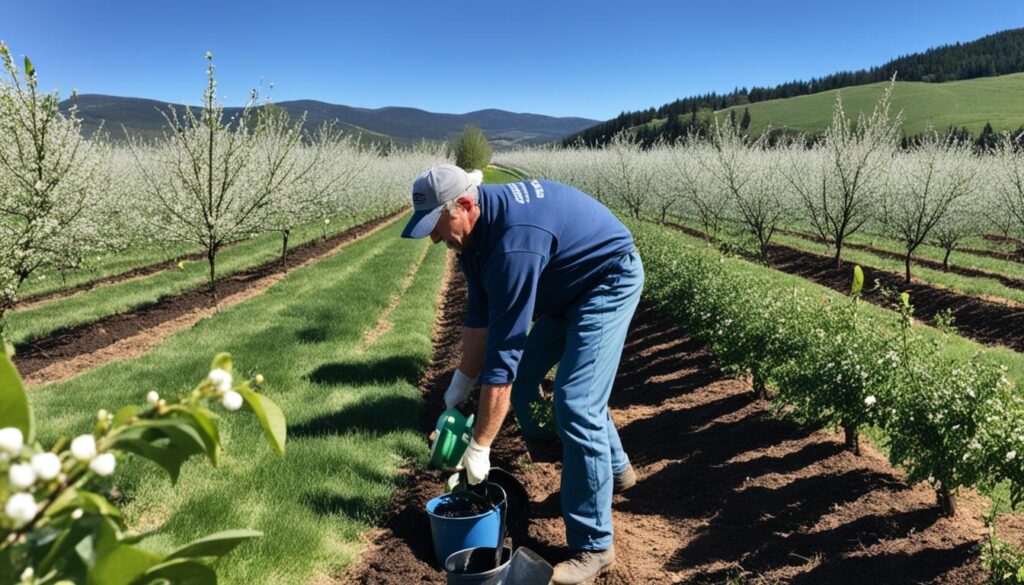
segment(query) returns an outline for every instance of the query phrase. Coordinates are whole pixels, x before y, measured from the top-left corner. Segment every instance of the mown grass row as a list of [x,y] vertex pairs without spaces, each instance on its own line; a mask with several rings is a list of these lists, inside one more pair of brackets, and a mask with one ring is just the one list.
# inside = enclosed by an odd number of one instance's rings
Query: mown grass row
[[102,255],[89,260],[86,267],[61,271],[54,269],[41,270],[22,285],[18,296],[23,299],[36,295],[55,293],[99,280],[124,274],[138,268],[166,262],[194,254],[200,251],[196,246],[181,244],[173,245],[166,244],[133,247],[127,250]]
[[[924,282],[943,287],[968,295],[980,297],[992,297],[1024,303],[1024,290],[1007,286],[994,279],[980,276],[966,276],[918,265],[912,264],[912,276]],[[865,250],[846,248],[843,251],[843,261],[850,263],[855,263],[900,275],[904,273],[903,260],[879,255]],[[796,236],[789,236],[780,233],[771,239],[775,243],[829,257],[834,255],[834,249],[827,245]]]
[[[976,254],[959,247],[950,252],[949,265],[982,270],[1013,277],[1024,278],[1024,264],[1011,260]],[[846,238],[845,242],[856,245],[869,246],[901,255],[905,253],[902,242],[886,236],[858,232]],[[945,256],[945,250],[940,247],[928,244],[921,244],[912,255],[913,260],[923,259],[941,263]],[[975,247],[966,243],[962,246],[1007,254],[1015,252],[1012,247],[995,245],[980,238],[975,238]],[[813,239],[817,235],[807,226],[798,226],[793,228],[806,234]]]
[[[1014,302],[1024,303],[1024,290],[1009,287],[994,279],[978,276],[966,276],[913,264],[911,276],[924,282],[951,290],[965,295],[1003,299]],[[892,273],[901,278],[904,273],[903,261],[896,258],[882,256],[868,251],[849,248],[843,248],[843,261]],[[770,240],[774,244],[790,247],[830,258],[834,257],[835,251],[831,246],[801,237],[777,233]],[[741,247],[750,248],[755,244],[746,242],[747,234],[731,231],[726,234],[720,234],[720,238],[724,237],[739,240]],[[672,220],[688,227],[698,230],[702,229],[699,224],[691,220],[677,216]]]
[[[361,547],[358,536],[382,515],[396,486],[397,470],[411,457],[422,464],[426,454],[425,438],[418,432],[421,400],[416,385],[431,356],[431,332],[439,284],[444,269],[445,249],[434,246],[423,256],[428,241],[400,240],[401,221],[309,267],[299,269],[261,295],[198,323],[193,329],[178,334],[143,358],[109,365],[69,381],[35,389],[31,395],[44,443],[59,435],[74,435],[90,428],[98,409],[140,402],[150,389],[185,392],[206,371],[210,357],[221,350],[232,353],[238,373],[264,373],[267,393],[284,411],[289,425],[287,452],[281,460],[268,451],[259,426],[249,417],[224,416],[225,457],[218,470],[196,461],[185,465],[177,488],[172,487],[163,472],[145,463],[129,461],[117,469],[110,487],[123,494],[130,523],[140,529],[157,529],[147,540],[152,547],[168,549],[202,534],[229,528],[245,527],[263,531],[266,536],[241,548],[217,568],[223,583],[306,583],[337,575]],[[405,293],[388,318],[392,327],[367,347],[363,333],[371,330],[420,259],[424,258]]]
[[661,227],[631,222],[648,274],[645,292],[711,348],[724,368],[752,375],[757,388],[774,388],[776,411],[810,425],[846,427],[853,432],[871,427],[893,461],[907,470],[910,481],[928,480],[944,494],[964,485],[977,485],[997,497],[1010,496],[1019,502],[1024,486],[1024,471],[1016,454],[1024,452],[1024,401],[1018,388],[1024,379],[1024,356],[1002,348],[987,349],[969,340],[910,321],[902,298],[894,297],[894,311],[856,301],[810,282],[739,259],[724,257],[700,240]]
[[[206,261],[186,262],[183,269],[170,269],[142,278],[106,285],[24,310],[11,312],[6,315],[8,339],[17,346],[68,328],[94,322],[105,317],[146,307],[166,298],[206,286],[208,282],[208,265]],[[278,234],[265,234],[226,249],[217,256],[217,277],[226,277],[273,261],[280,257],[281,238]],[[339,219],[327,225],[320,223],[305,224],[294,231],[290,238],[291,248],[342,232],[367,219]]]

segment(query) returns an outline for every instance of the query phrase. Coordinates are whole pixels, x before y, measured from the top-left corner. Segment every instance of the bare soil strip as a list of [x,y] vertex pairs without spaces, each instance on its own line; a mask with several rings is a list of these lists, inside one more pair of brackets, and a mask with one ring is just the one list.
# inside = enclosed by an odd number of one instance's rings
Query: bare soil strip
[[391,224],[403,214],[405,210],[362,224],[325,240],[311,243],[293,250],[283,263],[278,260],[217,280],[217,302],[205,288],[162,299],[156,303],[133,312],[118,314],[29,343],[19,349],[14,362],[29,385],[39,385],[64,379],[115,360],[131,359],[147,352],[175,333],[190,327],[203,318],[257,295],[281,280],[293,270],[309,265],[335,253],[351,243],[368,236]]
[[[1019,352],[1024,351],[1024,306],[1002,299],[976,297],[916,280],[908,287],[904,283],[902,275],[862,265],[868,287],[877,280],[888,289],[909,291],[916,317],[928,321],[944,310],[952,311],[954,326],[959,334],[984,344],[1002,345]],[[807,279],[845,294],[849,292],[852,280],[852,262],[836,269],[834,258],[773,243],[768,250],[772,268]],[[864,299],[882,307],[891,308],[887,299],[876,293],[866,293]],[[703,232],[676,224],[669,224],[685,233],[703,238]]]
[[[672,583],[721,583],[741,576],[748,583],[912,583],[981,584],[987,579],[975,546],[986,531],[965,494],[958,517],[939,518],[932,491],[924,485],[908,486],[884,458],[869,449],[860,458],[842,450],[842,438],[834,433],[809,430],[771,417],[764,402],[755,401],[749,384],[721,375],[708,351],[644,302],[631,327],[611,402],[612,414],[639,477],[637,486],[614,499],[617,562],[598,584]],[[410,470],[397,493],[384,525],[370,534],[367,550],[342,578],[342,583],[377,584],[444,583],[444,573],[434,567],[425,503],[440,492],[444,473]],[[492,463],[515,472],[529,488],[533,517],[512,535],[517,546],[528,546],[553,563],[564,557],[564,529],[559,510],[560,463],[521,464],[528,460],[523,442],[508,421],[492,451]],[[464,284],[456,272],[438,314],[433,361],[420,386],[427,404],[421,424],[425,437],[442,409],[442,396],[459,357]]]
[[[947,271],[960,275],[970,277],[976,277],[992,279],[1009,288],[1024,290],[1024,279],[986,270],[951,263]],[[902,261],[904,260],[903,254],[865,244],[844,243],[843,248],[867,251],[873,254]],[[925,258],[916,257],[912,258],[912,266],[923,266],[937,270],[945,270],[941,261]],[[819,243],[825,243],[819,236],[795,230],[778,230],[782,233]],[[1018,262],[1022,260],[992,251],[978,251],[991,253],[981,254],[1006,261]],[[957,248],[962,253],[968,250]]]

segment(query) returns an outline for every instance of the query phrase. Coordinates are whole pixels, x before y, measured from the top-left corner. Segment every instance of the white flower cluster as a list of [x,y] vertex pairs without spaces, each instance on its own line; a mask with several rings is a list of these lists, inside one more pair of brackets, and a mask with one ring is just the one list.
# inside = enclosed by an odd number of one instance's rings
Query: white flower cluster
[[[4,506],[4,512],[15,526],[23,526],[34,519],[39,509],[33,493],[40,485],[60,479],[64,471],[64,464],[59,455],[51,452],[39,452],[27,457],[23,434],[18,428],[9,427],[0,429],[0,456],[11,462],[8,471],[8,482],[11,488],[11,494]],[[98,453],[95,437],[91,433],[77,436],[71,443],[70,452],[73,462],[86,464],[89,470],[101,477],[109,476],[115,471],[116,459],[112,452]]]

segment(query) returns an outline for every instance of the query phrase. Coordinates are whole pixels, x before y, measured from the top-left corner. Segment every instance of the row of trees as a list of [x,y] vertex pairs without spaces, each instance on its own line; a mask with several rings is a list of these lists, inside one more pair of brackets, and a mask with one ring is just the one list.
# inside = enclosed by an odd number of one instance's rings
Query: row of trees
[[535,176],[568,182],[638,218],[645,215],[664,222],[680,215],[702,226],[708,240],[721,236],[723,228],[734,227],[752,237],[766,263],[772,236],[783,226],[807,227],[833,247],[836,265],[841,265],[844,245],[853,234],[868,231],[893,238],[903,243],[906,280],[910,280],[913,253],[925,242],[941,246],[947,255],[972,234],[997,232],[1005,236],[1024,233],[1024,156],[1017,136],[1002,134],[997,148],[991,154],[979,155],[969,143],[930,131],[903,150],[899,144],[901,117],[889,114],[892,85],[872,112],[852,121],[837,98],[832,123],[822,138],[810,144],[799,137],[787,143],[770,144],[764,137],[752,138],[727,119],[713,121],[711,141],[690,137],[673,144],[662,142],[645,148],[623,133],[604,148],[532,149],[503,154],[500,162]]
[[186,243],[206,252],[211,288],[216,280],[216,255],[225,245],[263,233],[281,233],[283,257],[287,252],[289,235],[298,224],[341,217],[356,222],[396,210],[407,202],[407,187],[419,171],[447,157],[442,147],[427,146],[385,153],[325,126],[310,134],[302,130],[303,119],[291,119],[286,112],[267,103],[257,109],[255,93],[242,113],[227,118],[218,100],[212,55],[208,54],[207,83],[200,108],[168,109],[164,137],[151,142],[131,141],[128,146],[115,146],[102,138],[103,132],[85,140],[76,111],[60,112],[58,95],[39,92],[36,71],[27,57],[19,68],[6,45],[0,45],[4,74],[0,81],[0,316],[13,307],[20,286],[38,270],[77,268],[104,253],[164,242]]

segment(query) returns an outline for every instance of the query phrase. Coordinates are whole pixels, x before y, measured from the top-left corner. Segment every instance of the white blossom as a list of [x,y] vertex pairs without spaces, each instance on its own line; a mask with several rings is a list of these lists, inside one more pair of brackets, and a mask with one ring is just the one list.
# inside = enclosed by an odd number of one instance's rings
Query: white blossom
[[24,441],[22,433],[19,429],[12,427],[7,427],[0,430],[0,451],[15,456],[20,453],[24,445]]
[[36,515],[38,508],[33,496],[27,493],[20,492],[12,495],[5,505],[5,514],[12,520],[17,528],[31,521]]
[[236,411],[243,405],[243,398],[241,394],[230,390],[224,394],[222,398],[222,403],[225,408],[230,411]]
[[159,394],[155,390],[151,390],[153,391],[148,392],[146,398],[147,403],[152,406],[157,406],[160,399]]
[[221,393],[225,393],[231,390],[233,383],[232,375],[228,372],[220,368],[217,368],[210,371],[208,377],[214,389]]
[[97,456],[90,462],[89,467],[93,472],[102,477],[108,476],[112,474],[116,466],[116,457],[111,453],[104,453]]
[[873,395],[869,395],[864,399],[864,403],[869,407],[870,407],[876,404],[877,400],[875,396]]
[[1010,450],[1012,451],[1007,452],[1005,457],[1007,462],[1008,461],[1012,461],[1016,458],[1017,454],[1018,453],[1014,450]]
[[36,481],[36,475],[31,465],[27,464],[13,464],[9,470],[9,480],[11,485],[18,490],[25,490],[31,487]]
[[60,474],[62,466],[59,456],[53,453],[47,452],[34,455],[31,459],[31,465],[33,470],[38,478],[43,481],[49,481],[54,479]]
[[70,448],[73,456],[78,460],[84,462],[90,461],[97,456],[97,448],[94,436],[90,434],[85,434],[77,437],[72,441]]

